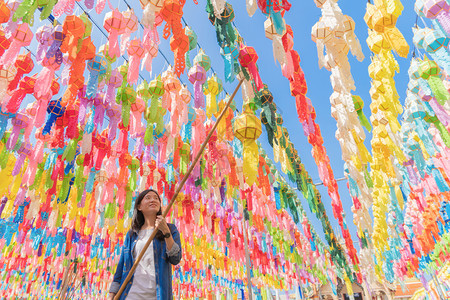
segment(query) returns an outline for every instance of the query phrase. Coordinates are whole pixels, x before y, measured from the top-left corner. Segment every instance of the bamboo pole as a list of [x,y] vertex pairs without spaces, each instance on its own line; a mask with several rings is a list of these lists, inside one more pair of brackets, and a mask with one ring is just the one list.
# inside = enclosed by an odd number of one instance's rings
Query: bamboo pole
[[[230,105],[241,85],[244,79],[241,79],[227,103],[223,110],[217,119],[213,127],[210,131],[202,145],[193,162],[180,183],[177,187],[168,205],[163,212],[162,217],[165,218],[170,210],[174,203],[176,198],[184,185],[193,169],[200,158],[207,144],[222,118]],[[128,283],[133,275],[139,263],[150,244],[157,234],[157,230],[154,230],[147,241],[142,250],[136,259],[129,273],[122,284],[118,292],[113,299],[118,300],[119,299],[125,288]]]

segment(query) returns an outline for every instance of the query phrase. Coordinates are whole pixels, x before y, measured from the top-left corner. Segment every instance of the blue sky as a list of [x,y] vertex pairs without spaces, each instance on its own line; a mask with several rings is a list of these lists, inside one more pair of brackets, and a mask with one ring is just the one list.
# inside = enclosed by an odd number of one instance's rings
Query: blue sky
[[[311,1],[290,1],[292,5],[291,10],[285,14],[286,23],[292,26],[294,34],[294,49],[299,52],[308,87],[307,96],[311,99],[317,114],[316,122],[320,125],[326,149],[336,178],[344,177],[340,146],[335,138],[336,122],[331,116],[329,98],[332,92],[331,84],[329,78],[330,72],[325,69],[319,69],[316,46],[311,39],[311,28],[319,19],[322,11]],[[263,22],[267,19],[258,9],[253,17],[248,16],[245,5],[245,1],[228,1],[233,5],[235,12],[235,18],[234,23],[245,40],[246,44],[255,48],[259,56],[258,64],[261,77],[273,94],[277,109],[282,114],[285,126],[290,133],[290,137],[314,183],[320,182],[317,167],[311,155],[311,147],[304,135],[295,108],[295,99],[290,95],[289,84],[288,80],[282,76],[279,65],[274,62],[271,40],[265,38]],[[366,9],[366,1],[347,1],[338,1],[343,13],[353,18],[356,24],[356,34],[361,44],[365,58],[361,63],[350,55],[349,60],[356,87],[354,94],[360,95],[365,103],[364,112],[369,119],[370,113],[370,98],[369,91],[371,82],[367,69],[370,62],[370,51],[366,43],[367,34],[367,26],[363,19]],[[203,4],[195,5],[192,1],[188,0],[185,7],[184,16],[187,23],[197,34],[199,43],[211,58],[213,68],[223,79],[223,66],[216,41],[214,28],[207,19]],[[403,1],[405,6],[403,13],[398,20],[397,25],[410,46],[410,53],[412,52],[412,28],[417,20],[412,3],[408,1]],[[348,190],[346,181],[338,182],[340,196],[347,215],[346,220],[354,241],[357,242],[356,229],[353,223],[351,209],[352,203]],[[403,105],[408,79],[407,72],[411,56],[406,59],[396,56],[400,67],[400,73],[395,76],[397,90]],[[322,185],[317,187],[320,192],[332,225],[336,233],[340,232],[337,221],[333,217],[331,203],[326,187]],[[311,221],[320,237],[324,240],[321,224],[310,211],[300,193],[298,193]],[[269,156],[273,158],[273,152],[264,133],[259,139]],[[371,153],[370,136],[367,132],[366,145]],[[224,85],[228,92],[232,91],[236,83],[229,85]],[[419,18],[419,25],[423,26],[422,20]],[[358,242],[354,247],[359,248]]]
[[[311,39],[311,27],[317,22],[321,15],[313,0],[303,1],[291,0],[292,6],[290,11],[285,14],[286,23],[290,25],[294,32],[294,49],[299,52],[308,87],[307,96],[311,99],[317,114],[316,122],[320,125],[326,149],[336,178],[343,178],[343,163],[339,142],[335,139],[336,121],[331,117],[329,98],[332,92],[331,84],[329,79],[330,73],[325,69],[319,69],[318,64],[316,45]],[[229,0],[235,11],[235,24],[247,45],[255,48],[259,56],[258,64],[262,81],[267,84],[273,95],[278,111],[282,114],[285,126],[288,130],[290,137],[314,183],[320,182],[316,165],[311,155],[311,147],[304,135],[295,108],[295,100],[290,94],[288,80],[282,76],[279,65],[275,63],[272,51],[272,42],[265,37],[263,24],[266,18],[258,9],[253,17],[248,16],[244,0]],[[367,26],[363,19],[366,8],[366,1],[342,0],[338,2],[343,12],[353,18],[356,24],[356,34],[361,44],[365,59],[361,63],[351,56],[349,58],[356,87],[354,94],[360,95],[365,102],[364,113],[369,117],[370,95],[369,97],[370,80],[367,69],[370,62],[370,51],[366,44]],[[211,59],[211,66],[224,83],[225,90],[231,94],[237,83],[228,84],[224,82],[223,61],[220,55],[214,26],[209,22],[205,8],[205,1],[200,0],[198,6],[191,0],[187,0],[184,10],[184,19],[189,27],[195,31],[200,45]],[[405,37],[412,50],[412,27],[417,19],[411,1],[403,1],[405,8],[397,23],[398,27]],[[400,73],[395,76],[397,90],[403,105],[405,99],[408,76],[407,72],[411,55],[407,59],[396,56],[400,67]],[[339,181],[339,190],[344,209],[347,215],[346,220],[354,241],[357,241],[356,230],[352,220],[351,208],[352,204],[345,181]],[[167,63],[160,53],[153,63],[153,76],[143,71],[142,76],[149,81],[167,68]],[[78,15],[83,12],[79,5],[89,12],[92,19],[106,32],[102,26],[105,12],[109,11],[108,4],[101,15],[97,15],[95,10],[87,10],[83,2],[77,2],[74,12]],[[110,2],[121,11],[128,9],[126,3],[135,8],[135,12],[140,20],[142,11],[138,0],[120,0]],[[337,221],[333,217],[326,186],[317,186],[320,191],[332,225],[337,233],[339,232]],[[320,237],[324,240],[321,224],[309,210],[306,203],[299,192],[299,196],[312,223]],[[92,38],[97,48],[108,40],[94,24],[92,31]],[[160,51],[172,62],[173,54],[170,50],[169,42],[161,37]],[[273,152],[264,131],[259,140],[270,157],[273,158]],[[44,24],[48,24],[47,20],[39,21],[37,15],[33,31]],[[241,92],[236,99],[238,108],[242,107]],[[35,54],[37,43],[34,38],[30,48]],[[366,145],[370,152],[370,134],[366,134]],[[123,59],[119,59],[112,67],[116,67],[122,65]],[[23,106],[32,101],[33,97],[27,96]],[[135,35],[142,37],[143,31],[139,28]],[[193,59],[198,49],[191,51],[191,59]],[[180,77],[184,83],[188,82],[186,75]],[[423,22],[419,17],[419,25],[423,27]],[[41,69],[36,66],[33,73]],[[207,76],[213,75],[211,69]],[[188,87],[192,92],[192,87],[189,83]],[[64,18],[59,18],[61,24]],[[56,73],[61,74],[62,69]],[[161,26],[159,32],[163,31]],[[60,94],[65,90],[61,89]],[[356,242],[355,247],[359,248]]]

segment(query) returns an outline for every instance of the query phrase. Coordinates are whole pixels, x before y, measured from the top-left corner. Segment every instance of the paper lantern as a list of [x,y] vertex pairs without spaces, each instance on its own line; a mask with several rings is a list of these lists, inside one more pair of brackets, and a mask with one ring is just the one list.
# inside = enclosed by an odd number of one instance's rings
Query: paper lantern
[[426,33],[423,39],[422,45],[424,49],[428,52],[435,61],[440,64],[440,66],[444,69],[447,74],[450,72],[450,55],[447,50],[449,39],[445,36],[444,36],[436,30],[430,30],[426,32]]
[[179,76],[184,72],[185,66],[185,54],[189,49],[189,39],[185,34],[184,32],[180,32],[180,33],[171,37],[170,44],[171,49],[174,53],[175,57],[174,58],[174,65],[175,73]]
[[151,73],[152,67],[152,60],[156,57],[158,53],[159,41],[157,35],[157,31],[155,30],[152,31],[148,30],[148,31],[144,33],[143,46],[146,52],[143,61],[142,65],[145,66],[146,70]]
[[156,13],[160,12],[164,4],[164,0],[140,0],[141,7],[143,10],[142,24],[147,27],[153,28],[154,24],[155,18]]
[[109,132],[108,137],[109,140],[112,141],[116,138],[117,127],[121,117],[121,106],[118,105],[114,103],[111,103],[109,107],[107,109],[106,113],[109,118],[108,131]]
[[279,34],[274,26],[272,21],[269,17],[264,23],[265,33],[266,37],[272,40],[274,58],[279,62],[282,67],[286,62],[286,53],[283,44],[282,40],[282,36],[286,34],[286,27],[284,23],[284,26],[283,31]]
[[123,81],[123,77],[117,69],[114,69],[111,73],[107,85],[107,90],[105,96],[105,102],[106,104],[113,103],[115,95],[115,89],[121,86]]
[[450,16],[449,12],[450,8],[449,4],[444,0],[429,0],[427,1],[423,1],[423,6],[421,7],[421,11],[425,17],[438,20],[444,30],[448,33],[450,33]]
[[119,57],[120,55],[120,49],[118,41],[118,37],[125,32],[126,27],[126,23],[124,19],[123,14],[116,9],[106,13],[103,26],[109,34],[108,40],[109,40],[108,50],[108,54],[112,57],[112,56]]
[[12,91],[17,88],[17,86],[19,82],[23,75],[31,72],[34,67],[34,63],[31,57],[31,53],[29,52],[30,53],[19,55],[17,58],[14,64],[17,70],[17,72],[15,78],[11,81],[10,82],[8,86],[8,90]]
[[88,99],[92,99],[96,97],[99,81],[99,76],[103,75],[106,71],[106,67],[107,63],[105,58],[101,55],[96,54],[93,59],[88,62],[89,78],[86,87],[86,96]]
[[26,95],[27,94],[31,94],[34,92],[34,88],[36,80],[36,76],[30,77],[26,76],[20,81],[19,88],[12,93],[10,98],[7,104],[6,105],[6,109],[11,113],[16,113],[20,107],[21,104]]
[[117,59],[115,55],[111,56],[109,54],[108,48],[109,49],[108,43],[101,45],[99,49],[99,53],[101,53],[106,60],[107,61],[106,70],[106,80],[109,80],[109,76],[111,75],[111,71],[112,67],[111,66],[116,60]]
[[223,89],[222,87],[222,83],[219,78],[215,75],[208,79],[207,84],[205,89],[206,99],[206,114],[208,118],[211,118],[213,114],[214,115],[218,113],[218,107],[216,98]]
[[22,23],[17,26],[17,29],[13,33],[10,39],[11,43],[9,47],[0,58],[0,66],[8,65],[13,63],[18,55],[21,48],[25,46],[29,46],[33,37],[33,34],[27,23]]
[[228,82],[233,82],[235,77],[235,63],[236,63],[239,56],[239,49],[233,44],[226,44],[221,48],[220,53],[224,60],[225,68],[224,67],[225,76],[225,80]]
[[53,35],[55,41],[59,41],[63,43],[58,45],[62,46],[61,47],[61,52],[68,53],[70,61],[74,61],[77,55],[80,50],[78,46],[78,42],[83,36],[85,32],[86,28],[83,21],[80,17],[72,15],[67,17],[64,21],[63,28],[63,33],[55,27]]
[[449,93],[443,84],[442,80],[440,78],[441,73],[439,67],[435,61],[431,61],[427,59],[420,64],[420,76],[427,81],[435,97],[442,106],[450,97]]
[[50,101],[47,108],[47,113],[48,111],[49,116],[43,130],[43,134],[49,134],[53,125],[57,118],[59,118],[63,115],[65,111],[65,107],[61,105],[61,98],[58,98],[60,99]]
[[1,29],[0,32],[0,56],[3,55],[6,50],[10,47],[11,43],[11,42],[7,37],[6,39],[5,34]]
[[209,56],[204,53],[203,49],[200,49],[197,55],[195,56],[194,60],[194,64],[197,64],[201,66],[206,72],[210,69],[211,65],[211,62]]
[[10,18],[11,12],[11,11],[7,4],[2,0],[1,2],[0,0],[0,24],[8,22]]
[[129,86],[125,86],[127,87],[121,87],[119,88],[116,96],[116,100],[117,104],[121,104],[122,108],[122,120],[124,127],[128,127],[129,123],[130,113],[131,109],[131,105],[136,101],[136,91],[131,87]]
[[138,24],[139,20],[135,14],[133,9],[128,9],[122,13],[124,19],[125,25],[125,29],[123,34],[121,37],[121,44],[120,51],[121,49],[121,54],[125,53],[127,50],[127,46],[128,46],[131,35],[131,33],[135,32],[138,28]]
[[187,52],[186,50],[186,66],[190,69],[192,65],[191,66],[190,58],[189,54],[191,50],[195,49],[197,45],[197,36],[194,31],[189,28],[191,27],[186,26],[185,29],[185,33],[188,38],[189,43],[189,47]]
[[16,145],[19,137],[20,133],[21,130],[27,127],[30,121],[29,117],[24,113],[21,112],[17,114],[16,115],[11,121],[13,126],[11,133],[8,140],[6,144],[6,149],[12,151]]
[[129,61],[129,66],[127,75],[127,79],[128,83],[132,84],[136,83],[139,76],[139,68],[140,62],[143,57],[145,53],[145,51],[140,40],[139,39],[135,39],[131,41],[130,42],[128,46],[127,51],[127,52],[130,58]]
[[4,103],[2,102],[5,101],[6,97],[7,88],[10,82],[15,78],[17,71],[16,66],[15,68],[14,64],[11,64],[7,67],[0,68],[0,103]]
[[189,70],[188,75],[189,80],[194,86],[194,99],[195,107],[198,108],[203,108],[205,107],[203,91],[202,90],[202,86],[204,82],[205,84],[206,78],[206,73],[205,69],[198,64],[194,64],[194,66]]
[[164,29],[163,36],[166,40],[170,35],[170,30],[174,34],[172,35],[177,36],[180,34],[184,34],[182,27],[181,20],[183,13],[183,7],[185,3],[177,0],[165,0],[162,8],[160,12],[161,17],[167,22],[167,24]]
[[260,135],[262,133],[261,122],[254,114],[248,106],[246,106],[243,113],[235,118],[234,123],[234,133],[237,138],[243,143],[243,166],[244,174],[246,182],[249,186],[252,186],[256,179],[257,170],[258,162],[258,147],[255,141]]
[[239,61],[242,66],[248,68],[249,71],[254,81],[256,88],[258,91],[262,89],[263,88],[263,84],[260,77],[256,64],[257,59],[258,61],[258,56],[256,52],[253,47],[252,47],[241,45],[240,51],[239,54]]

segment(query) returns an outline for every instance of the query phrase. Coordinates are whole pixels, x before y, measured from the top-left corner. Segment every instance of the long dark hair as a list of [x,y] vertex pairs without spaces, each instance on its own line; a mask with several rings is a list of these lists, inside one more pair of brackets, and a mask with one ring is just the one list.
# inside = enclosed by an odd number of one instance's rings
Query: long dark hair
[[[136,232],[139,231],[144,224],[145,222],[145,218],[142,212],[138,210],[138,208],[142,201],[145,196],[150,192],[154,192],[158,197],[160,204],[160,208],[158,212],[157,211],[157,216],[162,214],[161,206],[162,204],[160,196],[157,191],[156,191],[152,189],[146,189],[138,195],[135,201],[133,215],[131,226],[131,229]],[[161,230],[158,230],[157,235],[156,233],[156,238],[160,240],[164,240],[164,236]]]

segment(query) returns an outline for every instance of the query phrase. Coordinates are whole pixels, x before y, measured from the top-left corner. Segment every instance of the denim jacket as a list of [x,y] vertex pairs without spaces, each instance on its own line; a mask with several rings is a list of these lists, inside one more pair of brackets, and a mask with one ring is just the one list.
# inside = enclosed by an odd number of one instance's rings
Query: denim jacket
[[[182,252],[181,248],[180,235],[175,225],[171,224],[168,224],[170,231],[175,242],[169,252],[166,249],[166,244],[164,240],[163,241],[156,239],[153,240],[153,250],[154,254],[155,270],[157,297],[158,300],[173,300],[172,289],[172,265],[177,265],[180,261],[182,257]],[[138,238],[138,232],[131,230],[126,235],[122,249],[119,262],[117,266],[113,281],[109,291],[111,293],[117,293],[132,267],[134,263],[135,259],[133,252]],[[133,281],[134,275],[132,276],[119,300],[125,299],[131,287]]]

